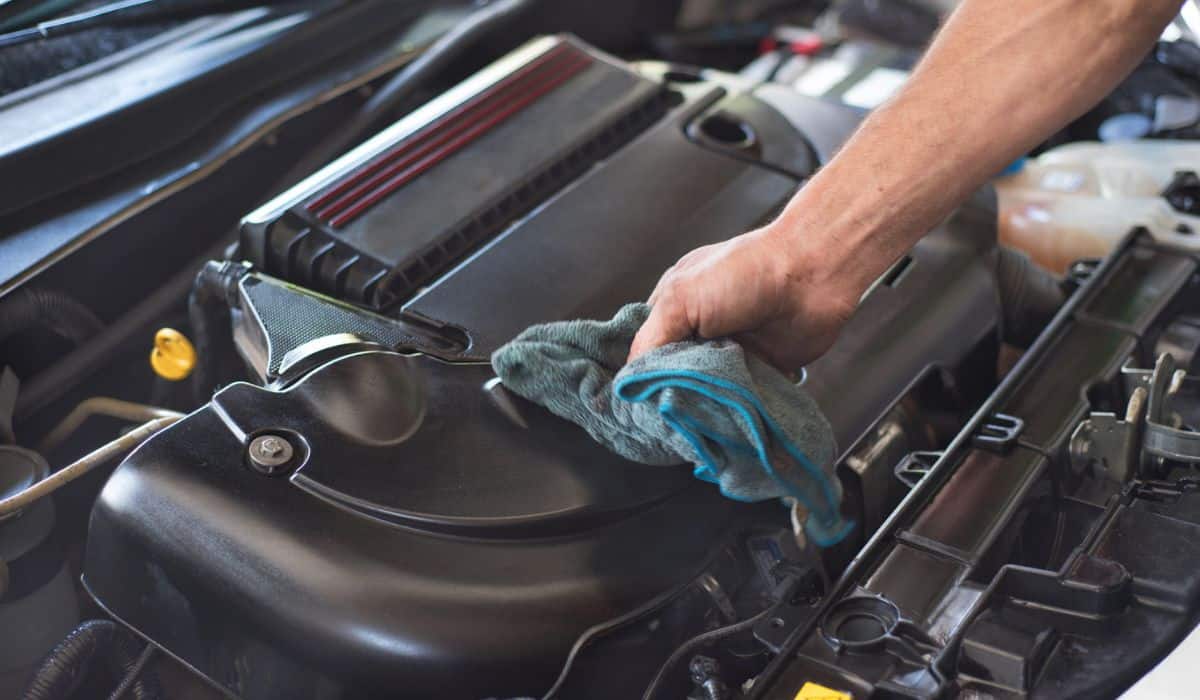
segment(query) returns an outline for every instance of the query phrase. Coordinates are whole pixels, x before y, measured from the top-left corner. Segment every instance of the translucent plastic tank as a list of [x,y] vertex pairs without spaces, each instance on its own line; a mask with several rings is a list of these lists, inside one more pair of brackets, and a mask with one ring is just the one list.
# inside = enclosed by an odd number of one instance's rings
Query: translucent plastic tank
[[1200,250],[1200,217],[1179,211],[1163,194],[1189,172],[1200,173],[1200,142],[1156,140],[1113,143],[1082,142],[1065,145],[1026,162],[1019,171],[996,180],[1000,209],[1000,237],[1004,244],[1026,251],[1038,264],[1059,273],[1077,259],[1102,256],[1135,226],[1144,226],[1160,239]]

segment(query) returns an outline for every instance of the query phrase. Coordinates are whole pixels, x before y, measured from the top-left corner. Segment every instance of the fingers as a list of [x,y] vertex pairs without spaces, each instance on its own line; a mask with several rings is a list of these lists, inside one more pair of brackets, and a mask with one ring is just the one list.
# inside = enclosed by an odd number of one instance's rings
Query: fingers
[[683,304],[676,301],[670,295],[660,295],[658,302],[652,308],[649,316],[635,337],[627,361],[631,361],[654,349],[670,343],[686,339],[693,334],[694,329]]
[[650,306],[656,306],[663,293],[664,288],[670,284],[674,274],[680,264],[677,263],[666,270],[660,278],[647,301]]
[[698,248],[686,254],[662,274],[647,301],[648,305],[655,306],[664,293],[666,289],[678,283],[678,277],[685,271],[694,266],[697,262],[705,259],[715,246],[710,245]]

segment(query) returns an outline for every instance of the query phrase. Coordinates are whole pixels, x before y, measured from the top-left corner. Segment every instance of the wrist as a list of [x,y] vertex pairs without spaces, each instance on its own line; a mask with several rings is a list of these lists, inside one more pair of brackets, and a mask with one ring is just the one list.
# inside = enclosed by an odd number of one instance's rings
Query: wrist
[[843,152],[813,177],[791,200],[777,219],[766,227],[789,253],[793,265],[817,288],[826,293],[853,299],[855,304],[871,285],[928,230],[927,219],[941,218],[936,212],[930,215],[913,202],[922,199],[913,190],[919,183],[898,177],[888,169],[861,158],[848,160]]
[[806,292],[806,296],[819,298],[836,305],[853,308],[869,286],[882,273],[873,271],[874,265],[855,243],[847,243],[847,237],[839,236],[827,225],[806,222],[795,217],[782,217],[766,227],[764,234],[775,240],[784,262],[784,269],[790,283]]

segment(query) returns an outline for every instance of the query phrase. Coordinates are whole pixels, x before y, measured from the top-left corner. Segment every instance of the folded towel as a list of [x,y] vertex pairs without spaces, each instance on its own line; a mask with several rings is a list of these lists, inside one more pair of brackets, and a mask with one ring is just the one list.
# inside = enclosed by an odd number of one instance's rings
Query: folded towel
[[823,547],[841,540],[852,527],[840,514],[841,488],[831,466],[836,453],[832,429],[814,400],[799,385],[731,340],[688,341],[665,345],[625,365],[631,342],[650,311],[644,303],[624,306],[611,321],[569,321],[532,326],[493,354],[492,364],[506,388],[585,428],[596,440],[629,460],[652,465],[694,464],[694,477],[717,484],[725,496],[742,501],[759,501],[771,498],[796,498],[809,512],[804,528],[812,540]]

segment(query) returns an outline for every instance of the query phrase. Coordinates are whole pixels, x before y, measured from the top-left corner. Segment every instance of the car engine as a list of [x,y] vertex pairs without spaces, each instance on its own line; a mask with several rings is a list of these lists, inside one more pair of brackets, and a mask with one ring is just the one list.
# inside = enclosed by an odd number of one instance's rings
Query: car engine
[[[245,218],[240,232],[245,261],[214,263],[201,274],[197,295],[214,338],[225,333],[260,381],[230,383],[207,404],[143,445],[106,484],[91,519],[84,584],[109,612],[239,694],[253,698],[262,679],[295,681],[287,696],[343,685],[358,692],[403,687],[416,695],[515,696],[548,686],[581,631],[702,579],[711,614],[735,612],[788,580],[786,511],[776,504],[738,505],[680,471],[634,465],[609,454],[577,428],[514,396],[492,380],[489,354],[525,327],[544,320],[602,317],[648,294],[659,273],[683,252],[760,223],[776,211],[857,121],[858,114],[780,91],[761,93],[621,63],[567,37],[537,39],[474,76]],[[805,384],[823,404],[845,452],[854,510],[864,524],[879,522],[895,499],[894,454],[933,446],[934,427],[902,415],[913,386],[934,375],[932,391],[950,391],[953,374],[993,352],[1000,312],[994,268],[994,216],[981,201],[929,238],[871,296],[837,348],[807,370]],[[629,677],[608,689],[589,682],[594,697],[626,696]],[[936,289],[947,299],[939,313],[921,302]],[[281,447],[279,455],[262,453],[265,440]]]
[[[89,602],[115,629],[164,658],[158,674],[144,673],[129,694],[149,698],[160,682],[182,697],[335,698],[792,700],[796,698],[1103,697],[1118,695],[1169,653],[1195,626],[1200,587],[1200,376],[1200,276],[1197,254],[1135,227],[1105,258],[1080,260],[1059,278],[997,241],[996,193],[982,190],[899,260],[871,288],[832,349],[798,376],[833,426],[850,537],[827,549],[806,540],[796,504],[734,502],[684,469],[631,464],[594,443],[582,429],[513,394],[493,375],[489,355],[533,323],[610,316],[625,303],[645,299],[663,271],[688,251],[767,223],[855,129],[865,111],[758,76],[653,59],[624,60],[570,33],[540,34],[456,81],[325,165],[318,164],[244,214],[230,240],[187,276],[187,311],[155,337],[154,363],[164,399],[185,411],[87,405],[140,426],[59,472],[72,480],[108,457],[124,457],[85,500],[86,540],[75,550],[54,545],[54,501],[28,495],[53,477],[45,466],[84,419],[41,430],[43,450],[1,444],[0,539],[0,619],[28,621],[67,604],[72,555]],[[50,656],[74,653],[69,637]]]

